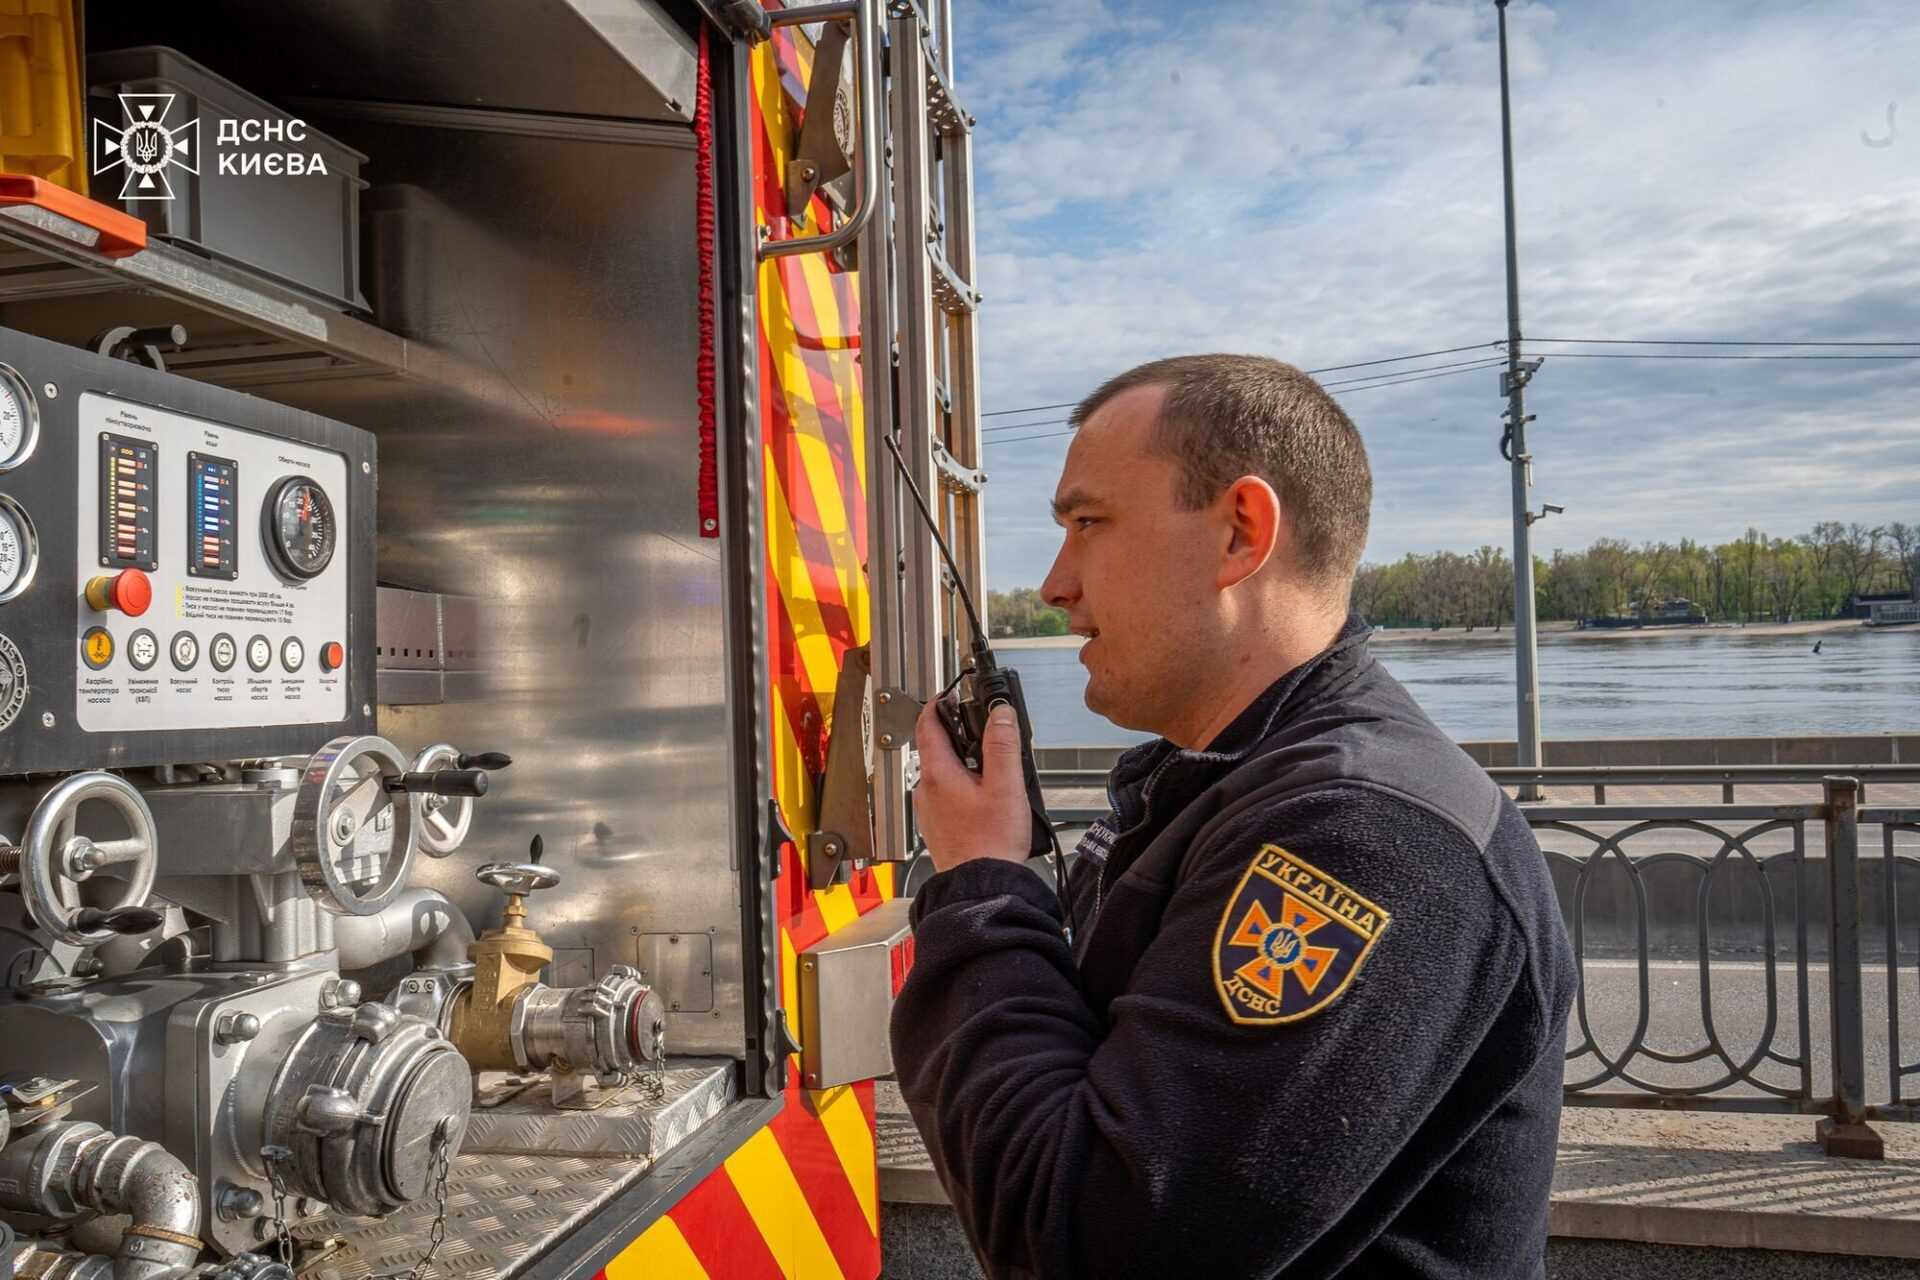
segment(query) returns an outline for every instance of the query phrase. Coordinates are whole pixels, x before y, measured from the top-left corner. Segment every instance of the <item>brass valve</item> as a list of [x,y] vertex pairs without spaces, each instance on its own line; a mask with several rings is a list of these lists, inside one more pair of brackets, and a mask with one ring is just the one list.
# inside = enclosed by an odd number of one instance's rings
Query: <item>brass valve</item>
[[507,900],[501,925],[484,933],[469,948],[469,956],[476,966],[473,983],[454,1000],[448,1030],[449,1037],[475,1070],[524,1070],[515,1053],[514,1021],[524,989],[538,984],[540,972],[552,961],[553,953],[535,930],[526,927],[525,895],[557,885],[561,877],[553,869],[542,865],[543,839],[536,834],[531,843],[528,863],[490,863],[477,870],[475,878],[506,893]]
[[662,1000],[631,967],[613,966],[595,982],[576,988],[554,988],[541,983],[538,976],[554,953],[526,923],[525,895],[558,884],[559,874],[541,864],[542,840],[535,836],[527,863],[484,865],[476,877],[508,895],[503,921],[468,947],[476,968],[474,979],[451,1002],[446,1033],[474,1070],[545,1071],[552,1073],[554,1102],[561,1107],[591,1107],[608,1097],[587,1087],[592,1083],[608,1089],[649,1065],[664,1066],[666,1011]]

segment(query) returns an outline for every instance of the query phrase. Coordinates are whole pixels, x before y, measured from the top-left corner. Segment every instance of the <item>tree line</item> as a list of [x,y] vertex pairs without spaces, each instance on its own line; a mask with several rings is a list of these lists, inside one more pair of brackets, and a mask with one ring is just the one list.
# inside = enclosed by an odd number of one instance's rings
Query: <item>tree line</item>
[[[1684,538],[1677,543],[1600,539],[1584,550],[1559,550],[1548,559],[1535,557],[1536,612],[1541,620],[1577,621],[1612,616],[1649,615],[1668,599],[1686,598],[1716,621],[1783,621],[1837,616],[1859,595],[1913,591],[1920,572],[1920,526],[1897,522],[1879,526],[1827,521],[1795,537],[1773,537],[1754,527],[1735,540],[1714,546]],[[1484,545],[1472,553],[1409,554],[1395,563],[1361,565],[1352,588],[1353,607],[1370,622],[1388,626],[1503,627],[1512,621],[1513,565],[1504,549]],[[989,627],[995,636],[1058,636],[1068,632],[1066,611],[1044,602],[1034,588],[988,592]]]
[[[1773,537],[1753,527],[1734,540],[1714,546],[1688,539],[1632,544],[1622,539],[1600,539],[1584,550],[1557,550],[1550,559],[1535,558],[1536,613],[1541,620],[1579,621],[1611,616],[1649,616],[1669,599],[1686,598],[1715,621],[1782,621],[1840,616],[1857,596],[1891,592],[1912,594],[1920,567],[1920,526],[1897,522],[1881,526],[1826,521],[1795,537]],[[1485,545],[1469,556],[1450,552],[1408,556],[1392,564],[1363,564],[1353,586],[1353,607],[1369,620],[1387,626],[1500,627],[1512,620],[1512,564],[1504,550]]]

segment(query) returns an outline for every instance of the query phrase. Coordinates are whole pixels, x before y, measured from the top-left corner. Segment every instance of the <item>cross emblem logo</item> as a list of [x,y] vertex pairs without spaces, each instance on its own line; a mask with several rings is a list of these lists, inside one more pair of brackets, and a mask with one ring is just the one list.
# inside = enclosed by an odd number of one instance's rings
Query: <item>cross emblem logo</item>
[[97,118],[93,122],[93,174],[102,174],[122,165],[126,175],[118,198],[123,201],[174,199],[174,192],[167,178],[167,169],[174,167],[198,175],[200,122],[197,117],[172,128],[166,123],[177,95],[162,93],[123,93],[118,95],[125,125],[118,128]]
[[1254,898],[1241,924],[1229,940],[1231,946],[1253,948],[1257,953],[1234,972],[1277,1000],[1283,994],[1285,975],[1292,973],[1308,994],[1312,994],[1329,971],[1338,949],[1312,945],[1306,939],[1329,922],[1329,917],[1286,894],[1277,921],[1270,918],[1263,904]]
[[1278,845],[1266,844],[1258,850],[1221,915],[1211,957],[1212,976],[1227,1016],[1238,1025],[1280,1025],[1308,1017],[1331,1005],[1347,989],[1391,920],[1387,910]]

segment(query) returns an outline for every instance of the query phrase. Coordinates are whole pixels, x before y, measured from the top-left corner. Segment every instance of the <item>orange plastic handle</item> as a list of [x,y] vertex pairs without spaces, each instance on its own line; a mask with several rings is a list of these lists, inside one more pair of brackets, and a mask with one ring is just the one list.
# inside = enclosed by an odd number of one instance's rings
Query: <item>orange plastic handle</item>
[[148,228],[141,220],[46,180],[28,175],[0,173],[0,205],[34,205],[93,229],[100,235],[96,251],[108,258],[125,257],[146,249]]

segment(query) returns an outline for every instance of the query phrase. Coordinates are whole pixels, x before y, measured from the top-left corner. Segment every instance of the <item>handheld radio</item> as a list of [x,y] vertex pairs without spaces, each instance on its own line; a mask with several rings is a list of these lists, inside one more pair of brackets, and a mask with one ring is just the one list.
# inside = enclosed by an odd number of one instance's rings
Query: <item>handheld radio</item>
[[999,665],[986,638],[977,610],[959,569],[891,434],[883,438],[952,575],[954,584],[964,606],[972,632],[967,668],[935,698],[936,711],[957,755],[968,769],[979,774],[983,769],[983,741],[990,711],[1002,701],[1014,709],[1020,738],[1022,770],[1031,819],[1029,856],[1051,855],[1057,892],[1070,927],[1071,915],[1063,857],[1054,828],[1046,812],[1033,755],[1031,726],[1018,672]]

